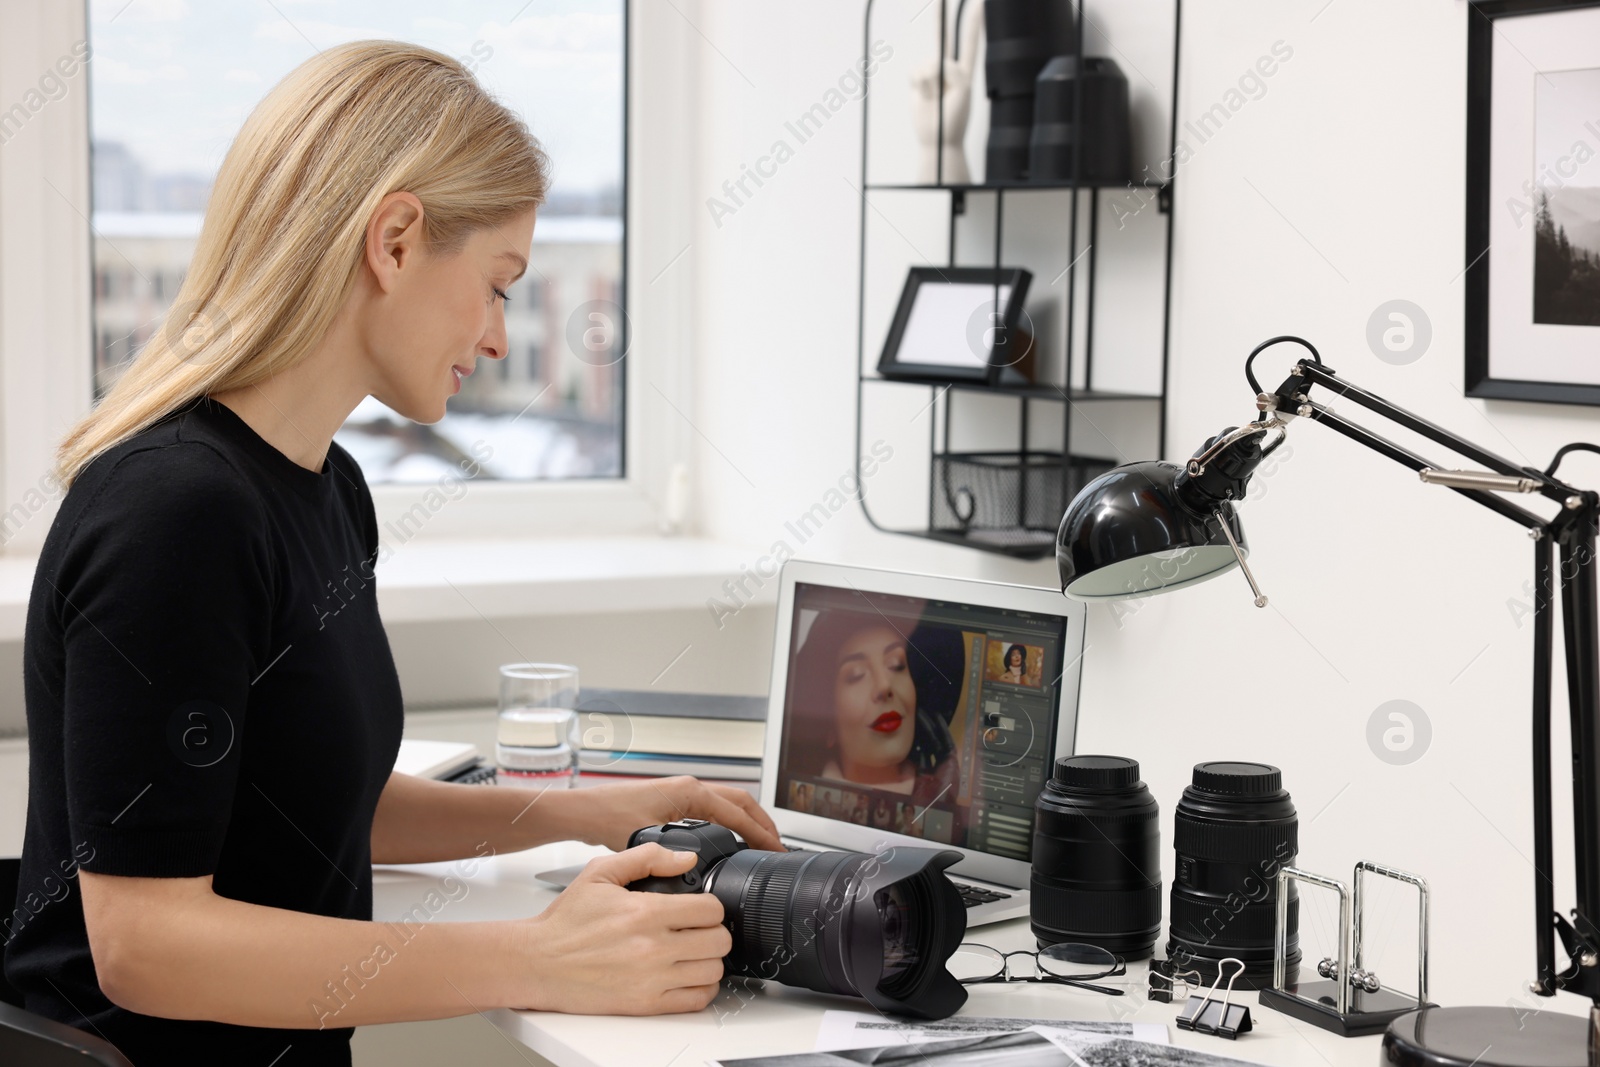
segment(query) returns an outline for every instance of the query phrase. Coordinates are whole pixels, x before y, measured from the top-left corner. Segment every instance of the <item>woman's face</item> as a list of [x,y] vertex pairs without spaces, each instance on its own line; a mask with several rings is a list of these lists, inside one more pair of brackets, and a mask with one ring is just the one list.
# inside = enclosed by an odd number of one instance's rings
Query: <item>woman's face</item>
[[1024,656],[1020,649],[1012,649],[1008,658],[1008,666],[1020,670],[1023,665]]
[[871,626],[854,634],[840,648],[835,683],[835,728],[841,767],[848,777],[852,768],[871,769],[897,768],[908,756],[914,736],[916,693],[908,668],[905,640],[890,626]]
[[[525,271],[535,220],[533,210],[505,223],[471,233],[459,252],[445,257],[431,253],[421,241],[421,220],[403,210],[415,199],[399,201],[400,208],[386,215],[382,205],[373,220],[382,247],[374,273],[382,292],[376,295],[361,328],[377,379],[371,394],[400,414],[424,424],[436,422],[444,416],[447,399],[460,390],[462,378],[472,373],[478,356],[501,360],[508,353],[504,303],[496,291],[505,292]],[[373,262],[370,246],[375,242],[369,233],[369,264]]]

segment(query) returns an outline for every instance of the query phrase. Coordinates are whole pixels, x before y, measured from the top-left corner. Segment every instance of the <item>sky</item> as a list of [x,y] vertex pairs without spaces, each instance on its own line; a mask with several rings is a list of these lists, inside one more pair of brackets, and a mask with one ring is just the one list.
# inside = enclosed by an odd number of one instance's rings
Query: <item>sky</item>
[[152,173],[194,173],[213,177],[232,139],[252,108],[282,76],[318,50],[351,40],[387,37],[422,44],[467,61],[486,88],[521,116],[544,145],[554,165],[553,192],[587,192],[621,184],[622,0],[321,0],[90,0],[92,137],[126,143]]

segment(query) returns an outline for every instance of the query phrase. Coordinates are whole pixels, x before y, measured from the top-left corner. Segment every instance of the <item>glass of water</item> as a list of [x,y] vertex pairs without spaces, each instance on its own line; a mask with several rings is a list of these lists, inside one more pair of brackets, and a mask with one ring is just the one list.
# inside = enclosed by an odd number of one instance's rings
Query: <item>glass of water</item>
[[521,663],[500,666],[499,718],[496,744],[497,780],[504,785],[546,788],[571,788],[578,771],[579,732],[576,709],[579,687],[579,674],[577,666],[548,663]]

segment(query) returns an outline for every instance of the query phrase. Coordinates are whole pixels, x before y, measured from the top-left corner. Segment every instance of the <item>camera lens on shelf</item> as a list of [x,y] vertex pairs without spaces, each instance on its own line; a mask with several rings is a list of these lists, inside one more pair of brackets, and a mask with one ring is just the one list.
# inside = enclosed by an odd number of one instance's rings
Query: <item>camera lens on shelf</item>
[[1037,76],[1048,61],[1057,55],[1076,54],[1075,18],[1071,5],[1060,0],[985,0],[984,13],[986,35],[985,60],[987,94],[990,101],[989,135],[985,155],[985,181],[990,184],[1026,178],[1029,168]]
[[1161,924],[1161,888],[1159,806],[1140,777],[1138,761],[1117,756],[1083,755],[1057,759],[1053,774],[1037,798],[1030,885],[1032,930],[1040,946],[1072,942],[1096,946],[1129,960],[1150,956]]
[[[1277,872],[1295,861],[1298,844],[1298,817],[1278,767],[1258,763],[1218,761],[1197,764],[1174,814],[1175,877],[1171,893],[1168,963],[1197,970],[1206,984],[1217,978],[1219,961],[1233,956],[1245,964],[1235,988],[1258,989],[1272,984]],[[1286,977],[1292,984],[1297,978],[1301,954],[1298,935],[1298,891],[1291,881],[1287,906]]]

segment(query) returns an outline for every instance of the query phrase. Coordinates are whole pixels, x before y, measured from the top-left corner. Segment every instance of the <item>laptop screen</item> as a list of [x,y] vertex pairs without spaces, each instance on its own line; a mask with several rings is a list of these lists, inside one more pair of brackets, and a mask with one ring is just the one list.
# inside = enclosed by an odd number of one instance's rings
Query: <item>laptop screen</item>
[[1030,858],[1033,806],[1052,765],[1067,619],[1059,616],[797,582],[795,594],[775,803],[791,810],[1023,861]]

